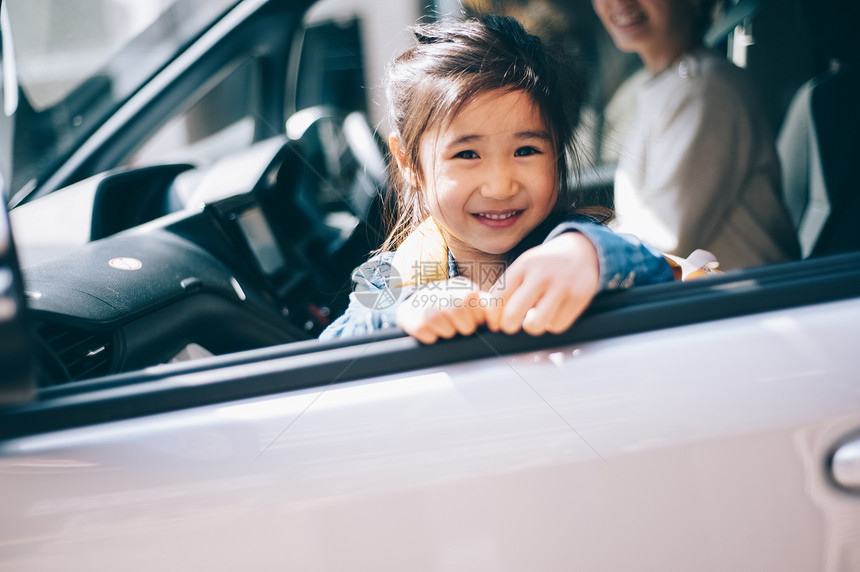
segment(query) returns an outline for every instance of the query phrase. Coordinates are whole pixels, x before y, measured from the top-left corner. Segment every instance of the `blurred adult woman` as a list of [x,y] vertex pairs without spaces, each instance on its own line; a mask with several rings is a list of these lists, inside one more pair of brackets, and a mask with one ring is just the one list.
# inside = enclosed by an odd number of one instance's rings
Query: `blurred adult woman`
[[638,93],[636,117],[626,135],[615,178],[616,231],[633,233],[666,252],[683,256],[700,247],[714,253],[725,270],[795,259],[800,255],[795,232],[781,196],[779,163],[772,134],[753,88],[742,71],[717,52],[704,48],[703,39],[716,0],[592,0],[593,7],[619,50],[637,53],[651,76]]

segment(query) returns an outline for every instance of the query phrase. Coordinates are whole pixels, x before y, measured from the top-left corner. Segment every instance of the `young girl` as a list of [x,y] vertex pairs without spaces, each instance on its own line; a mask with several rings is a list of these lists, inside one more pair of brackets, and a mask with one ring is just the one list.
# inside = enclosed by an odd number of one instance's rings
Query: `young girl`
[[579,93],[569,64],[524,30],[515,19],[490,16],[472,20],[443,22],[413,28],[418,44],[395,59],[389,70],[388,96],[394,133],[389,137],[392,183],[398,202],[398,222],[379,254],[353,272],[356,288],[346,312],[326,329],[320,338],[363,334],[395,325],[425,343],[473,332],[481,325],[511,334],[521,330],[533,335],[566,331],[598,291],[672,280],[673,273],[662,255],[629,235],[616,235],[584,213],[572,192],[570,166],[574,153],[570,145],[578,116]]

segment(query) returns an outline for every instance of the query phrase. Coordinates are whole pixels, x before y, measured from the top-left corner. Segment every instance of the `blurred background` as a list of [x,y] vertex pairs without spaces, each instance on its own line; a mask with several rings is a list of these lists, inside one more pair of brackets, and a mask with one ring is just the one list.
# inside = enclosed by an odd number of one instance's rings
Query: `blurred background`
[[[259,139],[283,133],[283,118],[310,105],[329,105],[342,111],[362,111],[383,136],[386,132],[382,79],[386,63],[411,42],[406,27],[417,20],[489,12],[515,15],[532,32],[575,53],[587,95],[579,137],[585,165],[594,173],[611,172],[633,110],[636,87],[645,78],[637,55],[618,52],[597,19],[588,0],[318,0],[307,12],[303,27],[297,67],[291,61],[288,86],[266,84],[267,64],[262,58],[247,57],[220,71],[181,106],[182,111],[144,135],[136,149],[120,158],[119,164],[131,166],[181,158],[200,164],[244,147]],[[5,85],[17,78],[20,90],[4,89],[4,113],[0,123],[0,169],[7,174],[13,194],[25,197],[42,175],[60,161],[165,62],[236,4],[234,0],[8,0],[2,3],[4,14],[3,54]],[[796,87],[827,65],[816,57],[799,0],[728,0],[707,39],[737,64],[748,68],[765,101],[772,127],[777,131]],[[261,90],[283,91],[281,115],[260,110]]]

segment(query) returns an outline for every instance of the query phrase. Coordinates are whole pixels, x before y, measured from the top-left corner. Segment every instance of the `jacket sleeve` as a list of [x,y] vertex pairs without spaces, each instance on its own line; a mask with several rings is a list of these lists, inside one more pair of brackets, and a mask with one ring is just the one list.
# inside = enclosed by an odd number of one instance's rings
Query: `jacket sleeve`
[[674,277],[672,270],[662,253],[632,235],[615,233],[603,225],[590,221],[585,217],[568,220],[555,227],[546,238],[546,242],[566,232],[580,232],[592,242],[598,254],[600,291],[624,289],[637,285],[652,284],[673,281]]

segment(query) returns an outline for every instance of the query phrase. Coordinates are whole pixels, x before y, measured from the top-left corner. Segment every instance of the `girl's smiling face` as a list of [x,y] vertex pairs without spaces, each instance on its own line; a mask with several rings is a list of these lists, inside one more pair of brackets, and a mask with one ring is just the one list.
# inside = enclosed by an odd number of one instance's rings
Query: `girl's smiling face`
[[497,258],[511,250],[550,214],[558,197],[556,146],[538,108],[529,95],[521,91],[497,90],[476,96],[444,127],[427,133],[421,140],[419,154],[426,207],[443,229],[454,257],[459,260],[474,260],[488,257]]

